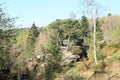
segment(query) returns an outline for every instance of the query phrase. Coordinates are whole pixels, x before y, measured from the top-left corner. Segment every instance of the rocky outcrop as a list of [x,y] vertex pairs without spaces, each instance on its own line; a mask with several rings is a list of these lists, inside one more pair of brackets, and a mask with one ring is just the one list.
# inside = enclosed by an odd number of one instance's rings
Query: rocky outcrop
[[64,51],[62,56],[62,60],[61,64],[64,65],[68,65],[72,62],[75,62],[79,56],[72,53],[73,52],[68,51]]

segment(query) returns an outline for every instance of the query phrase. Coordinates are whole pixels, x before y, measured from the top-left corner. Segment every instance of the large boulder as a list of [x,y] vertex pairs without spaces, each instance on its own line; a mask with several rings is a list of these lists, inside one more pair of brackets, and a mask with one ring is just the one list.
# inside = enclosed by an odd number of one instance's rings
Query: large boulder
[[69,51],[65,51],[62,56],[62,63],[61,61],[62,65],[68,65],[72,62],[76,61],[78,57],[78,55],[76,55]]
[[81,54],[83,52],[82,47],[78,46],[70,46],[69,49],[69,51],[73,53],[74,54]]

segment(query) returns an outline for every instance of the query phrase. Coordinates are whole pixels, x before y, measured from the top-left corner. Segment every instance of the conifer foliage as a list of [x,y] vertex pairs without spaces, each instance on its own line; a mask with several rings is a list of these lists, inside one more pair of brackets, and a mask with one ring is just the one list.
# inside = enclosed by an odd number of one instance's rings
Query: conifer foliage
[[102,27],[101,29],[102,25],[100,24],[102,24],[100,20],[97,18],[96,21],[96,33],[97,41],[99,41],[103,40],[103,36]]
[[60,64],[61,58],[60,49],[60,45],[58,44],[59,38],[56,31],[55,32],[55,33],[50,36],[50,40],[48,49],[48,53],[47,64],[45,68],[45,74],[46,80],[55,80],[53,79],[54,77],[54,73],[59,72],[60,72],[61,67]]
[[84,15],[83,14],[81,21],[81,35],[80,36],[84,39],[89,38],[90,37],[90,33],[89,24],[87,17]]
[[33,24],[30,30],[29,30],[27,42],[26,46],[25,55],[26,53],[25,57],[29,58],[34,56],[35,43],[36,43],[37,38],[39,35],[39,31],[34,23]]

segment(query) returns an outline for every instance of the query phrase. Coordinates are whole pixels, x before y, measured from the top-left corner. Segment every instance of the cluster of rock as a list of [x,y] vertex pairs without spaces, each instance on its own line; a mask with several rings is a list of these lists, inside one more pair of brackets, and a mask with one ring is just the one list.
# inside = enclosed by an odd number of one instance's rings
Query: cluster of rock
[[83,39],[81,39],[77,41],[75,46],[68,46],[69,41],[68,43],[67,40],[63,41],[63,43],[61,47],[62,53],[63,54],[62,57],[62,63],[61,61],[62,65],[68,65],[72,63],[73,62],[75,62],[83,60],[83,58],[89,59],[88,58],[87,54],[87,50],[89,47],[88,46],[81,44],[84,42]]

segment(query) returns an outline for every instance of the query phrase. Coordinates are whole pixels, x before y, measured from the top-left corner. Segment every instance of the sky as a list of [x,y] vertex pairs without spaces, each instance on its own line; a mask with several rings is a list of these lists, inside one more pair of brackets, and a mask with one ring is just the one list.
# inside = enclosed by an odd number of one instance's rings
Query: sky
[[[83,6],[84,4],[81,5],[80,0],[0,0],[0,3],[5,3],[5,4],[7,8],[6,7],[6,12],[12,17],[19,17],[16,21],[16,25],[19,27],[32,27],[30,26],[34,23],[37,24],[35,25],[39,27],[43,26],[47,26],[50,23],[56,20],[57,19],[61,19],[70,18],[71,13],[72,14],[75,14],[78,19],[83,15],[81,12],[82,11],[81,6]],[[120,0],[95,0],[103,6],[102,9],[101,13],[103,17],[109,13],[114,14],[112,15],[116,14],[120,14]]]

